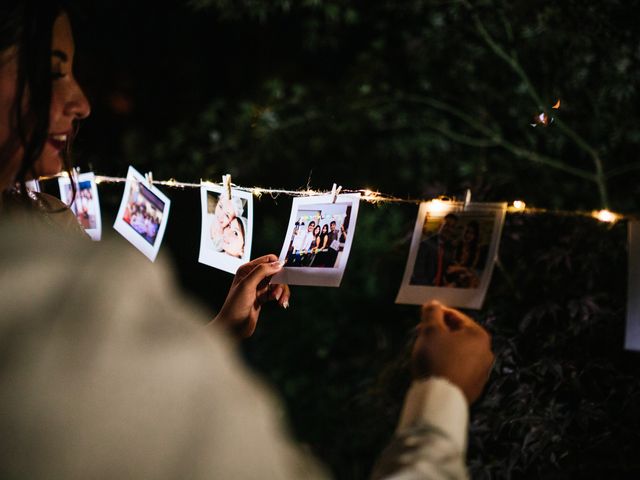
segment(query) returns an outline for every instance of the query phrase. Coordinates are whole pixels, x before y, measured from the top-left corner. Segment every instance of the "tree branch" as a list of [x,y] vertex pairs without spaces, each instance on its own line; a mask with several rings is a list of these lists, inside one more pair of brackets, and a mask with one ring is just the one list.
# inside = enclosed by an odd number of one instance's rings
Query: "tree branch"
[[[509,66],[524,83],[529,94],[536,104],[537,108],[543,112],[548,113],[544,103],[539,94],[519,62],[516,55],[507,53],[504,48],[497,43],[485,27],[479,16],[475,11],[473,6],[466,0],[461,0],[461,3],[470,11],[475,27],[482,38],[492,51],[500,58],[506,62]],[[594,180],[598,187],[601,202],[604,208],[608,208],[608,195],[606,185],[606,176],[604,172],[602,161],[597,151],[592,147],[576,132],[567,125],[560,119],[556,117],[556,124],[560,131],[573,140],[581,149],[587,153],[592,160],[595,168]]]
[[[562,160],[542,155],[518,146],[505,139],[500,133],[493,130],[471,116],[452,106],[444,102],[423,96],[415,95],[403,95],[403,100],[430,106],[435,109],[449,113],[463,121],[477,131],[485,135],[490,143],[496,146],[500,146],[506,149],[516,156],[535,163],[545,165],[583,179],[593,182],[598,183],[596,176],[591,172],[565,164]],[[429,126],[446,135],[451,139],[456,140],[456,136],[463,139],[462,143],[470,144],[468,140],[475,141],[479,140],[472,137],[468,137],[457,133],[440,126],[435,127],[435,124],[430,124]],[[481,145],[486,147],[491,145]]]
[[632,164],[628,164],[608,171],[605,175],[607,179],[632,171],[636,170],[640,170],[640,163],[634,163]]

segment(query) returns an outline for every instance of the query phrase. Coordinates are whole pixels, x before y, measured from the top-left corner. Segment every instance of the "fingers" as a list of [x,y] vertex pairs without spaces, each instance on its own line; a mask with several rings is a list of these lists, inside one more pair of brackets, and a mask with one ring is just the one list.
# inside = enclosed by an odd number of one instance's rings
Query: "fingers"
[[247,274],[244,282],[247,288],[254,290],[258,290],[260,283],[266,281],[268,277],[272,276],[282,270],[283,266],[281,262],[277,261],[277,257],[273,256],[276,260],[266,263],[261,263],[254,267],[252,271]]
[[477,332],[481,332],[489,338],[491,337],[485,329],[471,318],[458,310],[451,308],[445,306],[436,301],[432,301],[423,305],[421,310],[422,326],[431,329],[437,328],[442,330],[455,331],[467,329]]
[[252,271],[257,266],[263,263],[269,263],[274,262],[278,260],[277,256],[273,254],[269,254],[257,258],[250,261],[244,264],[239,267],[236,273],[236,278],[242,279]]
[[431,328],[435,328],[443,330],[447,328],[444,319],[444,312],[443,307],[440,303],[435,301],[431,301],[431,302],[424,304],[421,309],[421,320],[424,327]]
[[452,330],[460,330],[466,328],[478,332],[482,332],[489,336],[487,331],[479,324],[471,318],[458,310],[446,307],[443,306],[444,316],[444,321],[448,328]]
[[289,300],[291,295],[291,291],[288,285],[285,284],[280,286],[284,289],[283,290],[282,294],[280,297],[278,301],[279,305],[284,308],[287,309],[289,306]]
[[270,284],[267,288],[258,290],[258,301],[261,305],[270,301],[275,301],[283,308],[288,308],[291,294],[289,286],[285,284]]

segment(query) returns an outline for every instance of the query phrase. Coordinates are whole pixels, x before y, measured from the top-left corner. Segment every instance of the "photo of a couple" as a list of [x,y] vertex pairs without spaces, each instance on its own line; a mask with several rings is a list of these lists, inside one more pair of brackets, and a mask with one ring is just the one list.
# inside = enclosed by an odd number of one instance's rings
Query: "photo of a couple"
[[493,217],[483,219],[473,215],[466,215],[462,213],[449,213],[442,218],[427,216],[424,226],[423,240],[421,241],[411,279],[411,284],[441,287],[470,288],[477,288],[480,282],[480,278],[485,265],[493,226]]
[[402,284],[395,302],[419,305],[429,300],[437,300],[447,304],[465,308],[481,308],[491,278],[506,210],[506,203],[471,203],[467,205],[460,202],[442,202],[434,201],[421,203],[415,226]]

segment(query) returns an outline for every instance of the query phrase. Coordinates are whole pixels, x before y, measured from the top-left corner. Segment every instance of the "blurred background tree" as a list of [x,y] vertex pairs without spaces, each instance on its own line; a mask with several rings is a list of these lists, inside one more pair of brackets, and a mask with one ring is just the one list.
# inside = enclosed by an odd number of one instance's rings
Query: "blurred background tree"
[[[403,197],[459,196],[469,187],[476,201],[524,200],[530,205],[554,209],[611,209],[622,212],[638,212],[640,162],[636,154],[640,142],[638,1],[577,2],[438,1],[204,0],[155,2],[114,0],[81,5],[76,29],[80,77],[92,101],[93,113],[79,134],[76,150],[79,165],[100,174],[124,175],[129,163],[159,178],[218,181],[227,172],[238,185],[328,189],[334,181],[348,188],[369,188]],[[543,215],[509,215],[504,232],[500,259],[484,309],[475,316],[493,332],[498,359],[489,389],[474,410],[469,460],[474,478],[630,477],[639,475],[640,384],[637,357],[622,351],[626,292],[626,224],[608,227],[589,219]],[[338,478],[366,478],[376,453],[390,436],[408,380],[406,357],[417,309],[394,305],[417,211],[413,206],[388,204],[362,207],[350,261],[341,289],[296,287],[290,311],[267,311],[255,337],[243,345],[247,360],[276,386],[286,403],[295,434],[329,465]],[[172,256],[185,289],[214,310],[223,299],[231,277],[197,263],[200,222],[198,191],[164,189],[174,203],[163,250]],[[280,250],[289,214],[290,198],[256,199],[254,255]],[[100,186],[105,228],[112,222],[123,186]]]

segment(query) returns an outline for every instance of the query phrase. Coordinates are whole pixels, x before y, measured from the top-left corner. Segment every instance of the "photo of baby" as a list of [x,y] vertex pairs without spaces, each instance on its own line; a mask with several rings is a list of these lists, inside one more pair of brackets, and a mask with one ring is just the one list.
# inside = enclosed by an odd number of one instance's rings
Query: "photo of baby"
[[203,263],[234,274],[238,267],[250,259],[251,243],[252,195],[247,192],[232,190],[232,197],[228,198],[228,193],[220,186],[213,184],[206,184],[201,187],[202,215],[202,228],[199,261]]

